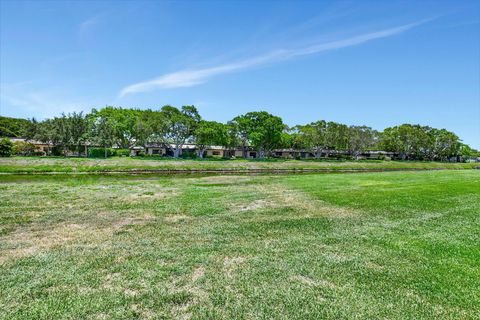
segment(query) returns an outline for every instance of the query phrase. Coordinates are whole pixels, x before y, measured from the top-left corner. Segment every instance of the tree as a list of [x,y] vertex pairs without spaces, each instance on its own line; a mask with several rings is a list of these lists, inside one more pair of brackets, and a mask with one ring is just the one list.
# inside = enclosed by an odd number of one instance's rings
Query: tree
[[250,112],[244,115],[234,118],[233,121],[237,126],[238,130],[239,138],[243,145],[244,155],[246,151],[246,145],[248,143],[257,150],[259,158],[263,158],[271,153],[272,150],[281,144],[282,134],[285,128],[285,126],[280,117],[272,115],[264,111],[259,112]]
[[333,149],[337,150],[346,148],[348,139],[348,126],[334,122],[327,122],[323,120],[321,120],[302,126],[298,126],[298,133],[300,138],[303,142],[305,148],[313,150],[317,159],[321,157],[322,152],[325,152],[325,157],[328,158],[330,151]]
[[6,117],[0,116],[0,137],[21,137],[25,135],[25,131],[28,125],[29,121],[25,119],[22,119]]
[[93,123],[94,129],[94,134],[96,138],[96,142],[103,146],[104,146],[104,157],[107,158],[108,154],[108,149],[114,145],[117,140],[115,129],[115,125],[113,124],[113,120],[106,117],[100,117],[96,119],[94,125]]
[[402,160],[413,159],[419,159],[429,154],[430,146],[428,131],[431,129],[427,127],[421,127],[420,125],[402,124],[403,125],[387,128],[385,129],[381,135],[382,139],[381,146],[384,150],[394,152],[399,154]]
[[29,120],[28,123],[25,128],[25,132],[24,136],[27,141],[36,139],[37,135],[38,135],[39,125],[38,121],[34,118],[33,118]]
[[[37,139],[54,147],[60,144],[60,140],[61,140],[59,132],[54,120],[55,119],[46,119],[38,124],[38,131],[36,137]],[[50,147],[47,153],[51,154],[52,151]]]
[[376,131],[372,130],[370,127],[364,126],[349,126],[349,140],[348,144],[350,152],[354,155],[355,160],[359,160],[360,154],[375,144],[376,135]]
[[249,147],[248,131],[250,126],[248,117],[242,116],[237,116],[232,120],[228,123],[229,127],[229,131],[231,135],[231,141],[236,143],[235,147],[238,145],[240,145],[242,149],[242,157],[247,159],[248,145]]
[[162,120],[164,121],[164,140],[173,145],[174,151],[174,157],[177,158],[180,156],[182,148],[188,139],[192,137],[201,118],[197,110],[194,106],[183,106],[181,110],[178,109],[172,106],[167,105],[161,108],[161,112],[163,116]]
[[233,121],[229,121],[225,126],[227,133],[227,139],[224,146],[227,150],[226,149],[226,154],[223,155],[226,157],[234,157],[235,155],[235,151],[236,149],[241,143],[239,139],[238,124]]
[[113,136],[115,140],[115,144],[122,148],[129,148],[136,143],[138,132],[135,130],[139,127],[136,126],[137,122],[143,111],[136,109],[129,109],[119,108],[108,106],[100,110],[93,109],[91,115],[94,119],[107,118],[109,123],[113,130]]
[[6,138],[4,138],[0,140],[0,157],[7,157],[11,156],[13,147],[13,144],[10,139]]
[[69,132],[69,142],[71,146],[76,146],[77,152],[79,156],[82,144],[84,147],[85,156],[89,155],[88,154],[87,147],[87,141],[89,140],[91,132],[92,123],[89,117],[84,116],[82,112],[78,113],[74,112],[68,115],[66,119]]
[[198,125],[195,131],[195,140],[197,147],[197,154],[199,158],[203,158],[204,153],[208,146],[216,145],[219,146],[227,146],[229,137],[228,128],[223,124],[218,122],[201,120]]
[[339,123],[333,122],[327,122],[326,125],[325,139],[326,151],[325,157],[328,158],[331,149],[339,150],[346,149],[348,142],[348,126]]
[[433,129],[431,132],[433,139],[434,147],[433,159],[437,158],[440,160],[444,161],[451,157],[455,157],[459,155],[460,146],[460,142],[458,136],[451,132],[445,129]]
[[323,150],[327,147],[326,140],[326,123],[323,119],[303,126],[299,126],[299,132],[301,135],[305,145],[308,149],[312,149],[315,154],[315,158],[319,159],[321,156]]

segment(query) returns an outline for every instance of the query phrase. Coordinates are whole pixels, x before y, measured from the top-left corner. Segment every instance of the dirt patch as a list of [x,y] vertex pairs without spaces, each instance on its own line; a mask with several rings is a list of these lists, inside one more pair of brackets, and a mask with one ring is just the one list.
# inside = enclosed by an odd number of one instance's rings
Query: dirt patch
[[272,206],[273,203],[269,201],[262,199],[258,199],[260,200],[254,200],[254,201],[240,206],[239,210],[237,210],[241,212],[246,211],[251,211],[260,209]]
[[204,276],[205,272],[204,268],[200,266],[201,267],[196,268],[193,273],[192,276],[192,282],[196,282],[199,279]]

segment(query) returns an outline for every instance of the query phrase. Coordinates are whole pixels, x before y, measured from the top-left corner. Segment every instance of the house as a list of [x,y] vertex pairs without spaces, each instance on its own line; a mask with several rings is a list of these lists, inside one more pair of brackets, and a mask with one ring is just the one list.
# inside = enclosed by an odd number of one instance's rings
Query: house
[[[245,151],[243,147],[239,147],[231,149],[220,146],[208,146],[205,152],[204,156],[209,157],[242,158],[252,159],[257,158],[257,150],[247,146]],[[174,144],[150,144],[144,147],[135,146],[130,149],[131,156],[138,156],[143,154],[148,155],[169,156],[173,156],[174,152]],[[304,149],[277,149],[272,151],[271,156],[279,158],[290,159],[294,159],[298,158],[303,159],[314,159],[316,155],[312,150]],[[364,152],[360,155],[362,159],[378,159],[393,158],[397,155],[395,153],[378,150],[374,150]],[[334,158],[351,155],[348,150],[328,150],[328,156]],[[196,144],[188,143],[182,146],[182,153],[197,153],[198,149]],[[327,152],[323,151],[321,155],[322,158],[327,156]]]
[[[150,144],[143,147],[139,146],[135,146],[130,148],[130,152],[131,156],[138,156],[143,154],[147,155],[168,156],[173,156],[175,146],[172,144]],[[205,151],[204,156],[213,157],[223,157],[227,155],[228,151],[224,147],[218,146],[209,146]],[[183,144],[181,153],[196,153],[198,149],[195,144]]]
[[20,138],[12,137],[14,138],[9,138],[12,143],[28,143],[33,145],[35,149],[34,148],[34,152],[38,154],[47,155],[49,151],[53,146],[47,143],[35,140],[28,140],[24,138]]

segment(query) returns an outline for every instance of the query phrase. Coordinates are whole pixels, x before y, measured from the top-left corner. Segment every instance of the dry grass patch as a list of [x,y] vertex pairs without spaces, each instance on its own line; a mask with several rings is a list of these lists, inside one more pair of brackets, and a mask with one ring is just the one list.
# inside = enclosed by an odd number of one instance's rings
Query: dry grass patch
[[339,288],[336,284],[330,281],[322,279],[318,280],[310,279],[312,278],[300,275],[294,275],[296,276],[292,276],[289,278],[292,282],[293,281],[299,282],[308,286],[312,286],[325,288],[329,289],[334,290]]
[[180,214],[175,214],[173,215],[169,215],[165,216],[164,220],[169,223],[176,223],[187,220],[191,219],[192,217],[186,215]]
[[47,229],[47,226],[35,223],[26,227],[22,227],[7,235],[0,238],[0,240],[3,244],[0,250],[0,263],[4,263],[10,260],[15,260],[23,257],[41,254],[58,247],[65,247],[81,245],[94,247],[103,246],[110,243],[112,234],[124,227],[134,225],[143,225],[155,217],[148,215],[140,217],[128,217],[114,220],[108,224],[97,225],[88,223],[83,224],[75,223],[61,223]]
[[196,282],[199,279],[204,276],[205,272],[205,269],[201,266],[195,269],[192,275],[192,282]]
[[238,256],[236,257],[225,257],[223,260],[223,267],[225,275],[229,278],[235,277],[234,276],[234,274],[237,268],[238,268],[244,263],[246,259],[245,257]]

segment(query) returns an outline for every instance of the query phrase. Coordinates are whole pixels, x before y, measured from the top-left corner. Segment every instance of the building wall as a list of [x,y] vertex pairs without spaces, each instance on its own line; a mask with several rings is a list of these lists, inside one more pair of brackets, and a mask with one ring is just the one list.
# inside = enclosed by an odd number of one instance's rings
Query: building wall
[[214,149],[216,150],[208,149],[206,151],[206,155],[208,156],[219,157],[223,157],[224,155],[224,150],[220,150]]
[[166,153],[166,149],[165,148],[155,147],[147,147],[147,151],[146,154],[151,155],[156,155],[160,156],[165,154]]

